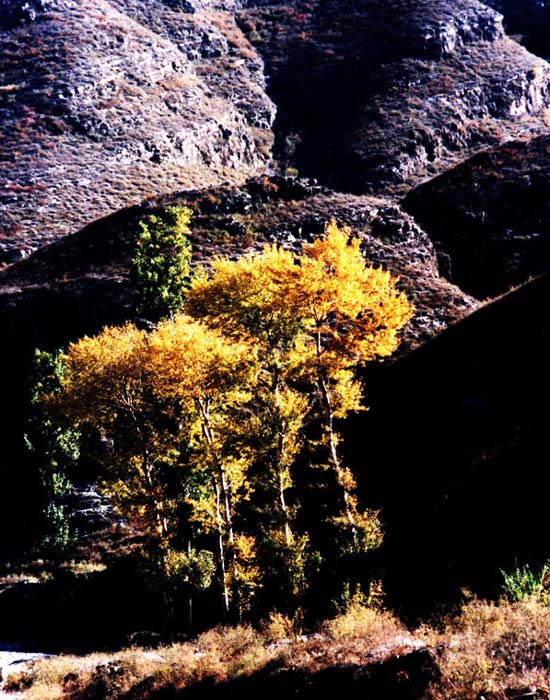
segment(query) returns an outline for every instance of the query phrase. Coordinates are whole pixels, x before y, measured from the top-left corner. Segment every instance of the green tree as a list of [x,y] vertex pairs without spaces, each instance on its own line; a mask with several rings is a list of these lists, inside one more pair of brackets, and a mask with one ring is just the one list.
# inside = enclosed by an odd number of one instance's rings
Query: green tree
[[56,412],[43,403],[42,398],[45,394],[59,394],[64,368],[60,352],[49,352],[36,350],[30,390],[30,408],[24,439],[41,482],[44,498],[44,528],[41,545],[50,556],[64,556],[75,536],[71,526],[71,515],[61,500],[72,490],[71,478],[80,455],[80,431]]
[[178,312],[182,308],[189,282],[191,253],[191,246],[187,236],[192,213],[189,208],[180,206],[170,206],[161,213],[148,215],[144,221],[139,221],[140,232],[137,242],[137,249],[131,265],[130,278],[138,296],[138,311],[154,319],[171,316]]

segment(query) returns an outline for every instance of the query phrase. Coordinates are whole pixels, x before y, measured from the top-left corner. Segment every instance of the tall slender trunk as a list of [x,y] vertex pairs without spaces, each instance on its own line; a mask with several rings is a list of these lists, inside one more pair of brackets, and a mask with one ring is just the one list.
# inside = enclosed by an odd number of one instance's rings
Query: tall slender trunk
[[288,548],[292,543],[292,533],[289,520],[288,508],[286,504],[285,497],[285,492],[282,473],[279,473],[279,500],[283,517],[283,526],[284,530],[285,542]]
[[224,611],[226,618],[229,614],[230,608],[230,599],[225,560],[224,531],[221,507],[221,497],[219,485],[214,476],[212,480],[215,496],[218,542],[218,550],[220,573],[222,588]]
[[164,626],[165,636],[171,640],[174,632],[175,612],[172,592],[165,578],[165,554],[170,545],[169,538],[169,526],[165,503],[163,499],[159,497],[159,488],[154,475],[154,463],[151,459],[149,448],[149,435],[134,406],[132,395],[128,391],[125,397],[126,407],[130,415],[140,442],[142,450],[142,466],[145,479],[145,488],[148,495],[159,541],[161,574],[162,578],[162,592],[164,607]]
[[[188,598],[188,631],[190,635],[193,633],[193,597],[190,591]],[[192,548],[191,539],[189,538],[187,546],[187,552],[189,557],[191,556]]]
[[173,598],[170,591],[165,587],[163,590],[163,598],[165,614],[164,625],[164,636],[168,641],[173,642],[174,640],[175,614]]
[[[153,513],[158,534],[162,574],[164,580],[165,569],[165,560],[166,550],[170,547],[168,522],[163,501],[159,499],[156,493],[157,489],[153,474],[154,465],[150,461],[147,448],[144,448],[144,470],[147,486],[149,490]],[[162,594],[164,606],[164,632],[166,639],[173,642],[175,621],[175,613],[173,596],[167,581],[162,580]]]
[[[229,543],[228,551],[234,580],[238,582],[238,566],[235,549],[235,541],[230,494],[226,471],[222,462],[214,453],[214,432],[211,425],[208,400],[195,399],[202,419],[202,430],[211,454],[214,459],[218,477],[213,477],[213,484],[216,500],[216,513],[218,528],[218,548],[219,548],[225,611],[228,613],[230,609],[229,600],[229,586],[227,580],[227,571],[225,566],[224,527],[227,532],[227,536]],[[240,592],[237,585],[236,592],[236,608],[239,622],[242,618],[242,609]]]
[[[275,467],[278,477],[278,495],[283,521],[283,527],[285,542],[288,548],[292,543],[292,533],[290,525],[290,518],[286,502],[285,493],[283,469],[283,459],[285,451],[285,443],[286,433],[282,425],[279,431],[276,458],[276,463]],[[279,371],[274,368],[274,375],[273,390],[275,398],[275,405],[279,418],[280,414],[280,405],[279,386],[281,381]]]
[[331,399],[328,387],[323,373],[321,361],[322,347],[320,330],[316,335],[317,375],[317,383],[321,396],[323,409],[325,416],[325,426],[328,436],[329,459],[338,484],[341,489],[344,506],[344,512],[347,520],[351,527],[354,541],[357,539],[356,524],[350,501],[350,493],[345,483],[344,476],[344,471],[341,465],[337,450],[337,445],[336,434],[334,430],[334,413]]

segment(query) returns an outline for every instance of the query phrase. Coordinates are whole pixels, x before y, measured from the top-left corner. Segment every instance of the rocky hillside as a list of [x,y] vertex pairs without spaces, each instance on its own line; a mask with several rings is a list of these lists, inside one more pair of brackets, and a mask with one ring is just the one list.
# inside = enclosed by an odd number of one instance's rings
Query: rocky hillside
[[0,205],[4,214],[0,227],[0,265],[10,263],[100,217],[151,195],[228,181],[240,182],[271,167],[271,146],[275,134],[280,167],[316,177],[337,188],[360,193],[402,192],[489,144],[546,131],[549,76],[547,64],[504,35],[501,15],[474,0],[368,0],[316,3],[300,0],[281,4],[256,0],[31,0],[3,0],[0,4]]
[[239,23],[266,62],[270,94],[278,107],[276,130],[278,142],[277,154],[283,164],[293,166],[338,188],[359,192],[405,191],[413,184],[441,172],[482,147],[515,137],[548,131],[549,69],[545,62],[531,54],[505,35],[501,15],[475,0],[402,0],[317,3],[297,0],[288,4],[262,3],[262,7],[239,13]]
[[454,169],[412,191],[404,201],[404,206],[427,231],[439,252],[440,266],[446,277],[478,298],[497,295],[535,275],[543,273],[550,269],[550,168],[549,164],[550,136],[544,136],[527,141],[507,143],[497,148],[480,153]]
[[0,264],[18,259],[100,217],[151,194],[231,180],[241,180],[268,168],[274,107],[265,93],[263,63],[238,29],[231,15],[214,11],[188,12],[184,3],[125,1],[38,0],[31,2],[9,1],[0,6],[0,204],[3,214],[0,224]]
[[[548,156],[550,149],[550,66],[505,33],[522,31],[511,1],[443,0],[288,0],[0,0],[0,333],[0,375],[6,414],[0,426],[0,533],[0,555],[11,555],[32,542],[32,513],[40,513],[23,448],[25,387],[34,347],[52,349],[111,324],[135,318],[135,300],[127,277],[141,217],[174,202],[193,208],[191,240],[197,265],[218,253],[236,256],[275,241],[292,248],[321,233],[330,217],[351,226],[362,239],[365,258],[392,271],[416,308],[396,361],[372,368],[367,378],[370,412],[349,428],[349,456],[360,475],[364,496],[382,511],[387,530],[385,566],[397,597],[432,601],[469,580],[491,587],[491,575],[531,545],[543,556],[546,544],[532,537],[534,529],[544,530],[543,492],[531,493],[538,479],[548,415],[547,326],[548,279],[544,277],[483,308],[478,301],[549,270]],[[526,478],[519,489],[514,476],[520,469]]]

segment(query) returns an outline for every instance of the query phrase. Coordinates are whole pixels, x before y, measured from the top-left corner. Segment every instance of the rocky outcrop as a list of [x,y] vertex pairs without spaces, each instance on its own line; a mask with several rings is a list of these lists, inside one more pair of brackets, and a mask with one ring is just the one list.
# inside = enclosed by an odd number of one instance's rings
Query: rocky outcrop
[[478,298],[497,295],[535,275],[550,271],[550,166],[548,160],[550,149],[550,136],[545,136],[526,141],[510,142],[500,147],[482,152],[454,169],[412,191],[402,204],[427,231],[438,250],[442,272],[450,280]]
[[279,108],[276,129],[278,142],[277,155],[284,164],[339,188],[356,192],[406,191],[413,184],[437,174],[485,146],[523,134],[535,134],[547,131],[544,110],[549,103],[550,70],[547,64],[504,35],[501,15],[475,0],[406,0],[317,3],[299,1],[244,10],[239,15],[240,25],[265,59],[270,93]]
[[[473,309],[477,303],[439,276],[436,253],[429,238],[410,217],[396,205],[384,199],[335,193],[310,181],[281,177],[252,179],[242,187],[228,186],[216,189],[188,191],[165,197],[155,198],[88,226],[80,232],[45,249],[0,274],[0,322],[10,336],[20,337],[16,327],[32,309],[47,304],[81,310],[73,320],[64,313],[57,332],[49,317],[47,335],[42,335],[39,311],[34,323],[25,319],[29,346],[59,344],[74,336],[92,332],[105,323],[115,323],[134,314],[134,299],[128,283],[128,268],[134,252],[139,219],[156,208],[173,204],[185,204],[193,209],[191,239],[194,261],[198,264],[217,254],[236,256],[262,248],[265,242],[277,242],[284,246],[298,249],[303,242],[321,234],[331,218],[348,225],[362,238],[365,257],[373,264],[382,265],[400,278],[400,285],[415,305],[416,313],[406,332],[404,348],[414,347]],[[88,321],[78,322],[78,329],[71,330],[71,323],[88,315]]]
[[227,181],[236,183],[270,168],[275,108],[266,93],[266,80],[279,111],[275,127],[278,157],[283,167],[317,177],[339,189],[361,193],[403,192],[483,147],[509,138],[546,131],[550,68],[504,35],[501,15],[476,0],[367,0],[318,3],[302,0],[279,4],[263,0],[80,0],[0,0],[0,60],[3,68],[0,89],[0,205],[4,214],[0,227],[0,264],[8,264],[102,216],[154,194]]
[[268,168],[274,107],[264,92],[263,62],[242,35],[231,16],[216,11],[188,13],[176,3],[106,0],[84,3],[79,0],[15,0],[7,4],[0,30],[0,61],[3,69],[0,90],[0,203],[3,215],[0,225],[0,264],[12,262],[101,216],[142,199],[146,195],[225,181],[241,181]]

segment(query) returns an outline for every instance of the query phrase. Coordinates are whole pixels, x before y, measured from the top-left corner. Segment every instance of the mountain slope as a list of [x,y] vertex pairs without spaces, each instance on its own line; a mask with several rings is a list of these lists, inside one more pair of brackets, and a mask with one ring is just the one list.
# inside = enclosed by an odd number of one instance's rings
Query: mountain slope
[[362,192],[406,191],[411,185],[445,170],[481,148],[510,138],[548,131],[545,109],[549,103],[549,66],[504,35],[501,15],[475,0],[366,0],[313,3],[304,0],[287,3],[262,3],[262,7],[244,10],[239,15],[240,24],[265,60],[270,94],[279,108],[275,126],[278,140],[277,154],[284,164],[298,168],[298,172],[319,178],[337,189]]
[[414,613],[433,611],[438,601],[459,597],[461,587],[468,587],[482,594],[498,594],[502,581],[499,569],[510,570],[526,562],[544,562],[550,555],[547,515],[547,494],[542,485],[548,459],[547,429],[550,419],[550,377],[547,370],[550,332],[547,310],[550,299],[550,277],[546,275],[483,307],[402,360],[369,373],[366,384],[372,410],[357,417],[347,432],[350,459],[361,476],[363,494],[373,506],[382,506],[386,529],[384,565],[388,575],[387,584],[397,602]]
[[438,251],[442,269],[448,278],[478,298],[497,295],[535,275],[550,271],[550,136],[543,136],[527,141],[513,141],[476,155],[462,164],[410,192],[403,202],[403,206],[428,232]]
[[154,194],[230,181],[237,182],[270,169],[276,101],[278,116],[274,128],[280,165],[314,176],[340,189],[362,193],[405,192],[413,185],[452,166],[487,145],[547,131],[550,73],[547,64],[504,35],[501,16],[475,0],[368,0],[313,3],[301,0],[280,4],[254,0],[34,0],[3,0],[0,6],[0,202],[4,216],[0,224],[0,265],[12,262],[102,216]]
[[0,205],[3,215],[0,225],[0,263],[13,261],[95,219],[151,194],[231,180],[241,180],[268,167],[274,108],[264,92],[263,64],[228,15],[217,13],[186,14],[181,8],[153,1],[149,3],[66,0],[49,0],[32,5],[16,0],[0,19]]

